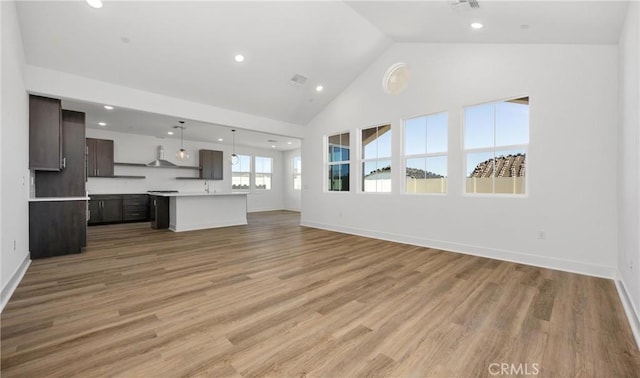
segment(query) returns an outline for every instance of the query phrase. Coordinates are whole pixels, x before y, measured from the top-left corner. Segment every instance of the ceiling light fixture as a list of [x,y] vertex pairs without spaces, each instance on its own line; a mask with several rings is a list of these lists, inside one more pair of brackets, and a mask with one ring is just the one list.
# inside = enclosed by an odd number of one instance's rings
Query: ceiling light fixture
[[97,9],[102,8],[103,4],[101,0],[86,0],[87,4],[91,6],[92,7]]
[[276,148],[276,146],[274,145],[270,146],[273,148]]
[[108,105],[104,105],[104,108],[108,110],[112,110],[115,108],[112,106]]
[[236,130],[235,129],[231,129],[232,133],[233,139],[232,143],[233,147],[232,153],[229,159],[229,161],[231,165],[235,165],[239,163],[239,158],[237,154],[235,152],[235,134]]
[[104,122],[99,122],[98,124],[101,126],[105,126],[108,125]]
[[319,86],[315,86],[317,87],[315,88],[317,92],[320,92],[324,89],[322,85],[317,85]]
[[219,142],[221,142],[225,139],[221,138],[218,138],[217,141]]
[[182,130],[181,131],[181,148],[176,152],[176,156],[178,160],[183,161],[188,160],[190,156],[188,152],[184,149],[183,140],[183,134],[184,130],[186,127],[184,125],[184,121],[179,121],[180,125],[178,126],[174,126],[174,128]]
[[475,22],[471,24],[471,28],[475,29],[479,29],[483,28],[483,24],[476,22]]
[[244,61],[245,57],[241,54],[237,54],[236,56],[235,54],[234,60],[238,63],[240,63]]
[[290,145],[293,143],[290,141],[288,141],[287,144]]
[[172,135],[175,133],[171,131],[168,131],[167,133],[168,135]]

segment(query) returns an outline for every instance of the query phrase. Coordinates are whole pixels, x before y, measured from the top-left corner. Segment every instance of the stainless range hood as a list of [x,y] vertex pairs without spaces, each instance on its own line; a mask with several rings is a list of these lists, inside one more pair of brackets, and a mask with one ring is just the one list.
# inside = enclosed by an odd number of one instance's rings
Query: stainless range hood
[[176,167],[177,165],[171,162],[164,159],[164,147],[162,146],[158,146],[158,158],[155,160],[147,164],[147,166],[160,167]]

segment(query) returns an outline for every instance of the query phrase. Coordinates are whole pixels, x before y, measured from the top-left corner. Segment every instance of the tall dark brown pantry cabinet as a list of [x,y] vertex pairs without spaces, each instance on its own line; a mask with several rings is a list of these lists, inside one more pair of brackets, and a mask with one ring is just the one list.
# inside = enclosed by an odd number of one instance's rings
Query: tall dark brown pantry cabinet
[[39,96],[29,95],[29,168],[35,170],[54,171],[58,171],[62,168],[61,107],[61,101],[57,99],[53,99]]

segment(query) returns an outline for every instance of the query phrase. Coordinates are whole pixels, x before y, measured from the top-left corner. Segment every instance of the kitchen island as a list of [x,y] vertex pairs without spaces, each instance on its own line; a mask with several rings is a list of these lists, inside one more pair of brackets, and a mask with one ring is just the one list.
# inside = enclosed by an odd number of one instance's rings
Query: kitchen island
[[247,193],[241,193],[172,192],[149,192],[149,195],[161,197],[169,197],[169,229],[175,232],[177,232],[242,225],[247,225]]

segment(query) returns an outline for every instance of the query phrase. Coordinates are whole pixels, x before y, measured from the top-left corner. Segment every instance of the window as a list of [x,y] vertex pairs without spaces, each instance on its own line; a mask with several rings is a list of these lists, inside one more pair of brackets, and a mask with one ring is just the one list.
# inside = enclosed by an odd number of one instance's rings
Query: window
[[439,113],[405,120],[404,125],[405,182],[405,193],[447,193],[447,155],[448,147],[447,143],[448,121],[447,113]]
[[329,136],[327,140],[328,153],[327,157],[328,171],[328,191],[350,191],[350,133],[345,133]]
[[255,156],[255,189],[260,190],[271,190],[272,174],[272,165],[273,159],[269,157],[263,157]]
[[293,182],[293,189],[296,190],[301,190],[302,186],[301,179],[301,156],[297,156],[292,158],[292,162]]
[[251,164],[251,156],[243,155],[238,155],[239,161],[238,163],[232,166],[232,190],[248,191],[250,188]]
[[465,120],[464,143],[466,166],[466,193],[525,194],[525,166],[529,140],[529,97],[524,97],[511,100],[473,106],[465,108],[464,116]]
[[391,125],[383,125],[361,130],[362,152],[362,192],[391,192]]

